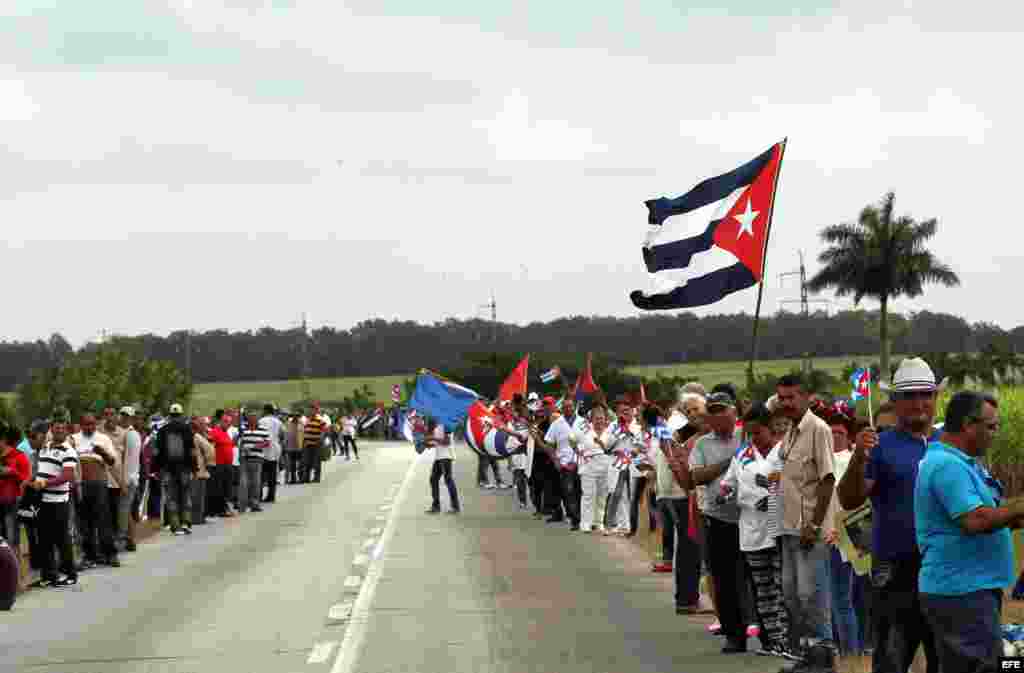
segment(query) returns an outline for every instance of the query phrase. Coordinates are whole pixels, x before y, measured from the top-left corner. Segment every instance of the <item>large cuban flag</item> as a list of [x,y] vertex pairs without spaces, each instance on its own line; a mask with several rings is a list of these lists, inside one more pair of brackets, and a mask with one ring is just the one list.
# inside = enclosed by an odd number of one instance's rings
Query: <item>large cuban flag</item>
[[526,452],[527,447],[501,427],[501,422],[483,402],[477,401],[469,408],[466,426],[466,440],[470,447],[479,454],[503,458],[519,453]]
[[671,199],[663,197],[647,201],[650,228],[643,246],[643,257],[647,269],[653,276],[655,288],[651,294],[636,290],[629,295],[635,306],[646,311],[695,307],[715,303],[730,294],[753,286],[761,280],[777,182],[785,145],[783,140],[751,161],[730,172],[705,180],[684,195]]
[[416,386],[408,405],[418,413],[433,417],[449,432],[452,432],[465,421],[469,408],[481,397],[475,391],[447,380],[434,373],[424,370],[417,377]]

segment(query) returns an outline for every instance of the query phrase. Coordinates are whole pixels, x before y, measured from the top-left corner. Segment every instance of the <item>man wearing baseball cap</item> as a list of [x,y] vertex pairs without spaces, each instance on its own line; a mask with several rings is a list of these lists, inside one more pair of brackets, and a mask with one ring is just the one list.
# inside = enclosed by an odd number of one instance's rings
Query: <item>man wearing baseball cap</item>
[[158,430],[154,447],[154,465],[159,471],[165,507],[173,535],[186,535],[192,533],[191,518],[192,511],[191,500],[191,481],[193,474],[195,441],[191,425],[184,416],[182,405],[175,403],[169,407],[169,420]]
[[921,554],[917,545],[913,503],[919,464],[925,454],[929,441],[935,441],[941,433],[932,428],[937,395],[945,382],[938,384],[930,366],[921,358],[909,358],[902,361],[890,385],[880,384],[889,390],[897,419],[896,428],[878,434],[870,428],[860,432],[847,470],[837,489],[839,503],[847,510],[857,509],[870,497],[873,512],[872,549],[872,615],[875,637],[872,669],[876,673],[906,673],[920,645],[924,647],[929,671],[936,669],[938,662],[933,633],[922,611],[918,593],[918,578],[921,566]]
[[705,502],[704,514],[707,521],[706,539],[709,561],[722,631],[727,640],[722,650],[723,654],[747,652],[747,632],[742,601],[747,587],[746,569],[739,543],[739,511],[735,502],[720,502],[715,498],[721,491],[721,481],[740,445],[741,433],[737,430],[735,400],[726,392],[714,392],[706,399],[707,423],[710,432],[697,441],[689,459],[690,474],[694,485],[707,487],[708,497]]

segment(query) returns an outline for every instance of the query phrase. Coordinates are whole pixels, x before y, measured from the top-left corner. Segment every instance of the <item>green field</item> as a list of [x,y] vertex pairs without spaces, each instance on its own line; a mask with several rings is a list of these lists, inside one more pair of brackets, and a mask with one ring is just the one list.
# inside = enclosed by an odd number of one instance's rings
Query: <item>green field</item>
[[[272,402],[280,407],[287,408],[294,402],[305,397],[303,382],[299,380],[285,381],[217,383],[197,384],[192,403],[192,412],[208,414],[219,408],[242,402],[253,401]],[[314,398],[326,400],[339,400],[350,394],[357,387],[367,384],[374,391],[377,401],[390,402],[392,385],[401,383],[408,377],[397,375],[396,376],[360,377],[309,380],[309,394]]]
[[[219,408],[242,402],[255,401],[268,401],[285,408],[305,396],[302,380],[281,381],[212,383],[197,384],[192,405],[193,413],[208,414]],[[709,387],[719,383],[730,382],[742,387],[746,380],[746,361],[721,361],[628,367],[627,372],[650,378],[658,375],[679,376],[700,381]],[[308,380],[311,397],[327,400],[338,400],[350,394],[352,390],[364,384],[369,385],[380,402],[390,402],[391,386],[414,375],[403,375]],[[756,373],[780,375],[801,367],[800,359],[764,360],[757,363]],[[872,359],[848,356],[835,358],[822,358],[813,360],[814,368],[824,370],[837,377],[841,376],[843,368],[855,358],[864,364]],[[14,393],[3,393],[13,403]]]
[[[699,381],[709,388],[717,384],[728,382],[741,387],[745,385],[747,361],[721,361],[672,364],[668,365],[647,365],[627,368],[626,372],[645,377],[652,378],[660,374],[671,377],[679,376]],[[832,358],[819,358],[813,360],[813,367],[827,372],[837,378],[841,377],[844,367],[856,359],[862,366],[874,361],[870,357],[845,356]],[[756,363],[754,371],[758,374],[770,374],[778,376],[800,368],[802,360],[797,359],[761,360]],[[893,361],[898,361],[897,355]]]

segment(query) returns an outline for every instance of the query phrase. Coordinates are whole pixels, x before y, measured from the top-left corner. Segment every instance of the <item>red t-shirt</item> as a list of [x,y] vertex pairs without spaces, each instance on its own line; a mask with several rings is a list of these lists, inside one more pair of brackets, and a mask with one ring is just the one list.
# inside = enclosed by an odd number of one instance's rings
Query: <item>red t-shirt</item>
[[0,504],[14,504],[22,494],[22,484],[31,478],[31,465],[27,456],[17,449],[13,449],[0,459],[4,467],[13,470],[13,474],[6,474],[0,478]]
[[232,465],[234,460],[234,450],[235,444],[228,433],[218,426],[209,430],[209,439],[213,443],[215,451],[217,465]]

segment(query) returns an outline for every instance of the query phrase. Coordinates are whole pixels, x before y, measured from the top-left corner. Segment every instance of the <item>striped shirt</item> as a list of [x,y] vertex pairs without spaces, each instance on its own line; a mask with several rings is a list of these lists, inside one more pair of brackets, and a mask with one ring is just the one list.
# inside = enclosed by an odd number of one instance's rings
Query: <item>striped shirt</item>
[[309,419],[305,425],[303,436],[304,448],[319,448],[321,444],[326,425],[322,417],[314,416]]
[[[78,461],[76,450],[66,441],[63,445],[55,445],[49,444],[39,451],[38,460],[37,477],[49,480],[60,476],[65,467],[75,468]],[[42,503],[58,503],[69,502],[70,481],[57,486],[43,489],[42,494]]]
[[254,428],[245,430],[241,435],[240,445],[242,457],[254,460],[263,460],[264,451],[270,447],[270,435],[268,431],[257,426]]

